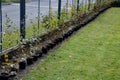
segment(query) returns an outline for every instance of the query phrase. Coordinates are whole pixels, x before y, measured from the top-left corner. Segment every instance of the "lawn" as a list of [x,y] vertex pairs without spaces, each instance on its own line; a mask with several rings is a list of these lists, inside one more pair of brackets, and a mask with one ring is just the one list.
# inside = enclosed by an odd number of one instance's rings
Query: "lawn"
[[100,15],[96,20],[87,25],[70,38],[63,43],[58,49],[51,53],[48,57],[38,64],[38,66],[37,66],[21,79],[22,80],[120,80],[120,20],[120,8],[112,8],[108,10],[104,13],[105,14]]

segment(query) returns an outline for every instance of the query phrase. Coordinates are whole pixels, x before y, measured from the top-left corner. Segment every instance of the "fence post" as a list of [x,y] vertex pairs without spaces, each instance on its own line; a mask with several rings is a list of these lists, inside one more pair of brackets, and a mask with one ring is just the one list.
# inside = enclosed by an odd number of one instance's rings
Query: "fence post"
[[92,10],[95,6],[95,4],[94,0],[92,0]]
[[40,23],[40,0],[38,0],[38,35],[39,35]]
[[72,0],[72,7],[74,4],[74,0]]
[[87,8],[88,3],[87,5],[87,0],[85,0],[85,13],[87,13],[87,11],[88,9],[87,10],[88,6]]
[[51,17],[51,0],[49,0],[49,17]]
[[25,4],[26,0],[20,0],[20,35],[21,43],[25,38],[25,16],[26,18],[25,13]]
[[79,10],[79,0],[77,0],[77,13]]
[[84,1],[83,0],[80,2],[82,13],[83,11],[83,7],[84,9],[83,5],[84,7]]
[[66,5],[66,13],[68,13],[68,5],[69,1],[67,0]]
[[1,0],[0,1],[0,53],[2,53],[2,9]]
[[91,0],[88,0],[88,12],[90,10],[91,6]]
[[58,0],[58,18],[60,21],[61,11],[61,0]]
[[51,27],[51,15],[52,17],[51,10],[51,0],[49,0],[49,27]]
[[68,15],[67,15],[69,11],[68,7],[70,7],[68,5],[69,1],[67,0],[66,5],[66,17],[68,20]]

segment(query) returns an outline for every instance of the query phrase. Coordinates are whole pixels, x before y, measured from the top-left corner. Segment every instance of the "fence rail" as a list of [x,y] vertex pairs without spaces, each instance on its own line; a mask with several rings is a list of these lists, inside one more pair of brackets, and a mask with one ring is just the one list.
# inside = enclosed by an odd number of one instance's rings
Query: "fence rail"
[[[47,3],[45,4],[49,3],[48,5],[50,6],[45,6],[41,5],[41,0],[37,0],[37,4],[38,2],[37,6],[38,10],[37,11],[37,29],[35,29],[39,31],[38,32],[37,34],[39,33],[40,35],[40,31],[38,30],[42,29],[40,28],[42,24],[41,25],[41,20],[45,18],[46,17],[42,17],[41,15],[41,11],[45,11],[48,10],[44,7],[46,7],[50,10],[47,11],[49,11],[48,13],[49,17],[47,18],[49,22],[47,26],[50,25],[50,26],[52,25],[53,27],[54,22],[52,22],[52,19],[54,18],[51,18],[56,16],[52,14],[55,8],[56,9],[57,7],[57,19],[53,20],[56,21],[58,20],[57,24],[59,24],[60,20],[63,19],[65,21],[67,19],[73,18],[71,17],[77,14],[81,14],[77,12],[83,11],[83,13],[86,13],[93,9],[95,6],[99,6],[98,7],[102,6],[106,3],[111,1],[115,1],[113,0],[55,0],[56,2],[51,1],[53,0],[48,0],[45,2],[43,2],[44,4]],[[26,13],[28,7],[28,3],[26,3],[26,0],[20,0],[20,2],[21,3],[15,4],[13,5],[18,5],[19,7],[20,14],[17,15],[20,16],[20,22],[19,20],[20,26],[19,30],[20,29],[18,33],[20,33],[19,37],[19,41],[17,42],[24,42],[24,41],[26,38],[26,34],[27,30],[26,25],[26,19],[27,11]],[[3,16],[2,15],[2,0],[0,0],[0,54],[3,54],[3,48],[4,38],[3,40],[5,33],[4,35],[4,30],[3,30],[4,28],[2,20]],[[34,2],[33,4],[29,4],[29,6],[36,7],[36,3],[34,6]],[[34,21],[30,20],[33,26],[34,26],[33,23],[34,25]],[[62,17],[66,14],[66,16],[68,17],[64,18],[66,17]],[[10,18],[7,17],[9,22]],[[69,14],[70,16],[70,18],[68,18]],[[42,9],[45,8],[45,10]],[[120,1],[120,0],[116,0],[119,1]],[[3,5],[6,6],[8,5]],[[13,43],[8,43],[11,44]],[[65,7],[65,11],[64,9]],[[64,10],[65,12],[63,12]],[[64,13],[65,13],[64,15],[63,13]],[[15,35],[14,37],[16,37]],[[20,7],[19,5],[20,4]]]

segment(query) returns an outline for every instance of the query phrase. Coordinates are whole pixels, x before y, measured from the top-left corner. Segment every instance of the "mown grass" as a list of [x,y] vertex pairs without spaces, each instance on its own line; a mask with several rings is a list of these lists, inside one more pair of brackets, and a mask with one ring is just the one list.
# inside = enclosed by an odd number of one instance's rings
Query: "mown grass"
[[68,40],[63,43],[60,48],[59,48],[51,54],[39,64],[31,71],[20,80],[120,80],[120,36],[120,21],[119,23],[120,15],[120,9],[118,8],[111,8],[103,14],[101,15],[94,21],[89,24],[74,35]]

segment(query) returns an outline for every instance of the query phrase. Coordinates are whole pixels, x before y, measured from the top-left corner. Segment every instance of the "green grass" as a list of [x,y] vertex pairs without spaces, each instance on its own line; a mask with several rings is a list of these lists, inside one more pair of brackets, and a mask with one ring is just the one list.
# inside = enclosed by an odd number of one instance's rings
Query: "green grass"
[[45,59],[26,75],[20,80],[120,80],[120,21],[119,23],[120,15],[120,9],[118,8],[111,8],[103,14],[99,16],[96,20],[92,22],[85,27],[83,28],[68,40],[61,45],[61,47],[48,56],[49,57]]

